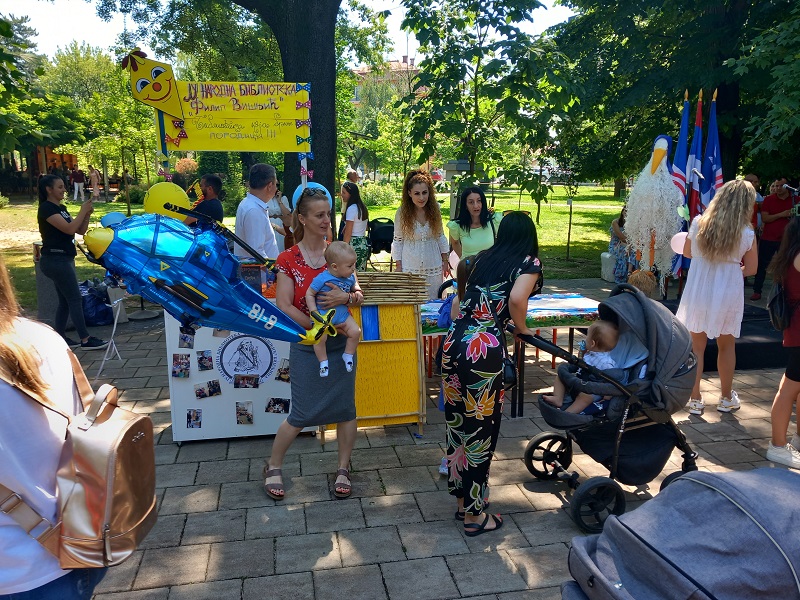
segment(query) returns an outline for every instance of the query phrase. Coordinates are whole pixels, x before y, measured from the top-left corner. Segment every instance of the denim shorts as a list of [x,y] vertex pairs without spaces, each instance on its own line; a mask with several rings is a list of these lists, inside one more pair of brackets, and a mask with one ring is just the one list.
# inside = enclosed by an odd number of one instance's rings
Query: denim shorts
[[97,585],[106,574],[108,568],[98,568],[94,569],[75,569],[63,576],[44,585],[32,590],[4,595],[0,595],[0,600],[90,600]]

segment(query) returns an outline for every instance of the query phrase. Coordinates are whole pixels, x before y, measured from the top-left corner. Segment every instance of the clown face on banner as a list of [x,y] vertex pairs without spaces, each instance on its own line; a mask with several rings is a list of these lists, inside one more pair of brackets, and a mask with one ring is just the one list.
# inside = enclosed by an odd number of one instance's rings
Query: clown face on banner
[[145,53],[137,49],[131,52],[123,59],[122,67],[130,69],[131,73],[130,81],[132,93],[135,99],[175,118],[183,119],[183,112],[174,72],[169,64],[147,58]]

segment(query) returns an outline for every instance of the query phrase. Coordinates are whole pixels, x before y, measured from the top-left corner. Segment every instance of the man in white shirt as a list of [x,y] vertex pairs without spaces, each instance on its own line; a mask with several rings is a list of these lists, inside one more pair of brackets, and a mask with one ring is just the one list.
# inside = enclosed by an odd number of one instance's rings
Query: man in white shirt
[[[277,258],[279,252],[274,232],[269,220],[268,203],[275,195],[278,186],[276,171],[272,165],[259,163],[252,166],[249,172],[249,192],[238,206],[236,214],[235,233],[246,243],[266,258]],[[247,251],[238,244],[234,244],[234,254],[240,258],[253,258]]]

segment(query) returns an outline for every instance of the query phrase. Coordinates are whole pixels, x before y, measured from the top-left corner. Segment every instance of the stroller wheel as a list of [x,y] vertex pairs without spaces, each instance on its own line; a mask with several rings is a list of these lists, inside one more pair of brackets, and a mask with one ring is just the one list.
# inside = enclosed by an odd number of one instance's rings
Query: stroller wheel
[[557,461],[562,469],[566,469],[570,466],[572,459],[572,444],[566,436],[552,432],[543,432],[532,438],[528,444],[524,454],[524,460],[527,468],[532,475],[539,479],[546,480],[558,478],[558,471],[554,464]]
[[605,520],[611,515],[622,515],[625,511],[625,501],[624,492],[617,482],[607,477],[594,477],[581,484],[575,492],[570,503],[570,510],[572,518],[582,531],[592,534],[602,532]]
[[684,474],[683,471],[679,471],[671,473],[666,477],[665,477],[660,486],[659,491],[663,491],[665,488],[682,475]]

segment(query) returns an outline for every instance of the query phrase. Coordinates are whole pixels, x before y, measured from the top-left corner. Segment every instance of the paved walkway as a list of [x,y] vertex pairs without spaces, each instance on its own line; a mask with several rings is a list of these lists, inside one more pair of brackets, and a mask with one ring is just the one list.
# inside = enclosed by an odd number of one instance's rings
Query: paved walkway
[[[263,493],[260,476],[264,460],[270,453],[271,437],[173,444],[172,439],[166,353],[162,319],[120,325],[116,340],[124,360],[109,362],[102,376],[122,390],[121,404],[151,416],[155,425],[159,521],[135,556],[110,572],[97,589],[96,599],[167,600],[346,599],[350,600],[475,598],[511,600],[560,598],[559,584],[569,578],[567,560],[570,539],[581,534],[564,509],[569,498],[565,484],[535,481],[521,459],[529,438],[547,428],[536,407],[535,396],[553,384],[549,354],[536,361],[533,349],[528,350],[525,418],[504,420],[491,475],[491,509],[505,517],[503,530],[473,538],[464,537],[462,526],[453,519],[455,507],[437,470],[444,448],[443,414],[436,409],[437,381],[429,381],[428,423],[423,438],[415,438],[416,426],[396,426],[360,429],[352,459],[353,498],[339,501],[331,494],[337,447],[334,433],[323,448],[316,437],[303,436],[291,447],[284,469],[287,492],[285,501],[276,503]],[[699,468],[709,470],[747,469],[770,464],[764,458],[770,432],[769,409],[781,374],[778,370],[739,372],[734,383],[744,404],[736,414],[723,414],[709,407],[701,418],[680,413],[674,416],[700,456]],[[547,281],[548,291],[571,290],[602,300],[610,286],[599,280]],[[629,509],[653,496],[665,475],[680,468],[677,450],[664,472],[647,490],[627,489]],[[578,452],[572,465],[582,476],[607,475],[606,470]],[[91,379],[96,374],[100,359],[95,352],[79,356]],[[718,396],[718,379],[706,376],[703,386],[709,399]]]

